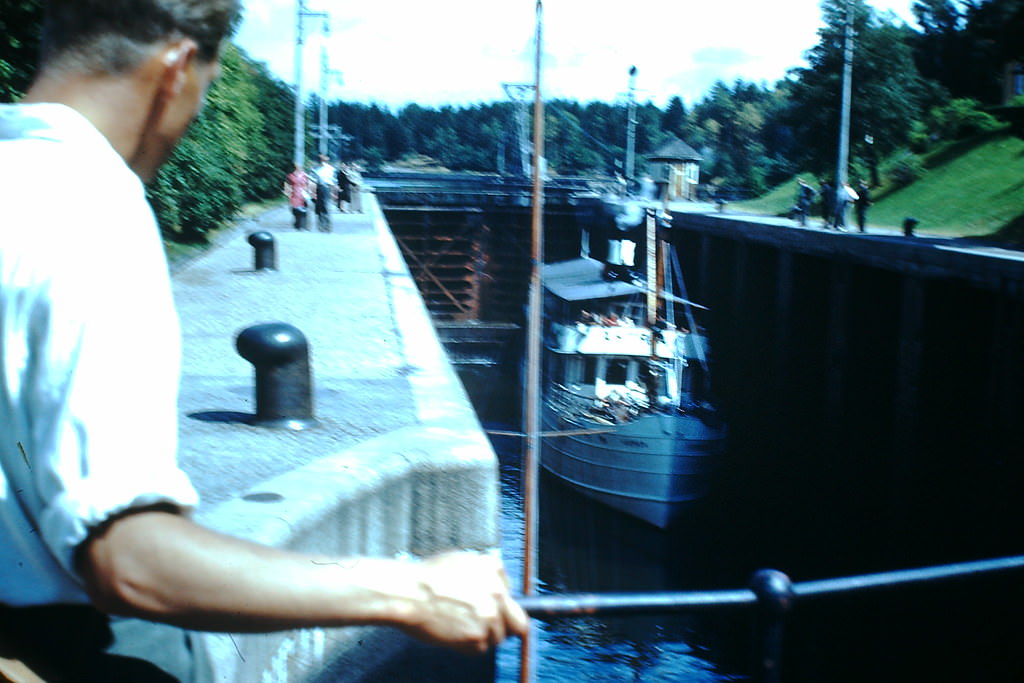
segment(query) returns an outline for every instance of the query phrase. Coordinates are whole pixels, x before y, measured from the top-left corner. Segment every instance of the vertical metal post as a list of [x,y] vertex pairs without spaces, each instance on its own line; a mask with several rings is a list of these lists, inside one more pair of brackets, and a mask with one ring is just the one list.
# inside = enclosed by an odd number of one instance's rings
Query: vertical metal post
[[255,373],[255,395],[257,410],[252,423],[258,426],[296,430],[311,428],[318,424],[313,412],[312,379],[309,358],[309,345],[301,331],[289,324],[277,322],[252,326],[239,333],[236,339],[236,348],[241,356],[253,364]]
[[[538,516],[538,479],[540,440],[539,414],[540,410],[540,376],[542,284],[541,268],[543,264],[543,205],[544,109],[541,85],[542,51],[542,0],[536,0],[536,34],[533,135],[534,139],[532,167],[533,172],[532,240],[527,357],[527,383],[525,415],[526,446],[523,467],[524,523],[524,550],[522,591],[524,595],[533,595],[536,588],[536,568]],[[527,683],[533,679],[533,664],[531,653],[534,647],[535,634],[533,628],[522,640],[520,682]]]
[[632,192],[635,187],[635,148],[636,126],[637,122],[636,115],[635,89],[637,72],[636,66],[631,66],[629,72],[629,83],[627,113],[627,135],[625,167],[624,171],[627,184],[627,192]]
[[254,270],[258,271],[267,270],[277,270],[275,241],[272,234],[267,231],[259,231],[250,234],[247,239],[248,243],[254,248]]
[[293,143],[294,145],[293,162],[300,165],[304,164],[305,158],[305,115],[302,66],[303,58],[304,34],[303,21],[305,17],[322,17],[326,20],[329,15],[325,12],[311,12],[306,10],[305,0],[296,0],[296,37],[294,58],[295,76],[294,137]]
[[[658,270],[657,247],[657,223],[654,209],[648,208],[646,212],[645,237],[646,304],[647,327],[653,330],[657,323],[658,295],[658,281],[657,274]],[[652,334],[652,358],[654,354],[654,343]]]
[[330,33],[328,20],[324,18],[322,29],[323,41],[321,45],[320,63],[321,69],[320,75],[319,110],[319,138],[318,151],[320,155],[328,155],[328,143],[329,139],[327,121],[327,99],[328,61],[326,40]]
[[758,616],[763,637],[758,678],[759,683],[778,683],[781,679],[781,663],[785,614],[792,606],[794,594],[792,584],[788,576],[776,570],[763,569],[756,571],[751,580],[751,587],[759,601]]
[[837,208],[840,204],[839,194],[843,187],[848,181],[848,168],[850,117],[852,90],[852,73],[854,42],[853,4],[851,0],[846,0],[846,8],[843,63],[842,98],[838,157],[835,187]]
[[295,76],[294,136],[294,153],[293,162],[302,165],[305,157],[304,144],[304,112],[302,70],[303,42],[303,17],[305,13],[305,5],[304,0],[296,0],[296,37],[294,58]]

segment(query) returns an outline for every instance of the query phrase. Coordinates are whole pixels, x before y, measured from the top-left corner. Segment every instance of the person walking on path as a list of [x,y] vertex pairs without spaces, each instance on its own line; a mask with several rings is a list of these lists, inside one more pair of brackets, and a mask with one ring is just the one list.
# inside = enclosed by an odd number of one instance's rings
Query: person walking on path
[[858,195],[848,183],[844,183],[842,187],[838,187],[836,191],[835,204],[835,212],[833,222],[833,228],[839,231],[846,232],[846,217],[849,204],[857,201]]
[[860,180],[856,189],[857,198],[854,203],[859,231],[862,233],[866,232],[866,218],[868,209],[872,203],[870,196],[870,188],[864,180]]
[[[239,11],[238,0],[50,0],[46,12],[41,68],[22,103],[0,106],[0,435],[0,677],[57,681],[189,681],[195,667],[187,630],[262,632],[294,628],[375,625],[396,627],[418,639],[480,654],[510,635],[525,633],[528,617],[511,598],[499,559],[491,555],[452,553],[422,560],[320,556],[274,548],[218,533],[190,519],[199,497],[176,457],[180,331],[159,230],[143,191],[199,111],[218,69],[219,49]],[[62,172],[77,179],[63,189],[63,202],[52,203],[48,186],[37,181],[48,174],[54,159],[61,159]]]
[[288,197],[294,220],[293,226],[295,230],[307,230],[307,217],[311,186],[310,179],[299,163],[295,163],[293,170],[286,178],[283,190]]
[[329,211],[335,180],[335,168],[330,164],[327,155],[319,155],[320,164],[313,172],[315,183],[315,212],[317,217],[318,229],[322,232],[331,232],[331,222]]
[[350,204],[350,209],[355,213],[362,213],[361,195],[363,187],[363,180],[359,164],[353,163],[347,167],[347,178],[349,182]]
[[822,229],[831,229],[834,212],[835,193],[832,184],[827,180],[821,182],[819,193],[820,203],[819,207],[823,223],[822,224]]
[[340,212],[345,213],[349,213],[349,204],[351,200],[351,183],[350,183],[348,166],[343,163],[339,163],[335,179],[337,190],[337,206]]
[[806,226],[807,218],[812,206],[813,200],[816,194],[813,188],[802,178],[798,178],[798,185],[795,209],[796,219],[801,226]]

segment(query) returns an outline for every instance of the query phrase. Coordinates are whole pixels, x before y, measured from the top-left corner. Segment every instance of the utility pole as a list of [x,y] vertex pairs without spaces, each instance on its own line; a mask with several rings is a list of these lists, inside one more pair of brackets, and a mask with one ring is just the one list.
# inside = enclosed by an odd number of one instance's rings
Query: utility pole
[[304,38],[304,29],[303,20],[307,17],[320,17],[326,21],[330,16],[325,12],[311,12],[306,9],[305,0],[296,0],[296,38],[294,59],[295,73],[295,98],[294,121],[294,152],[293,159],[296,164],[303,164],[305,159],[304,141],[305,137],[304,122],[305,115],[302,70],[302,65]]
[[320,155],[328,155],[327,98],[327,85],[329,68],[326,42],[330,34],[329,20],[325,18],[322,27],[323,40],[321,44],[321,60],[319,106],[319,123],[320,131],[318,151]]
[[840,191],[848,181],[848,170],[852,74],[854,43],[853,0],[846,0],[845,34],[844,38],[843,71],[841,114],[835,191],[838,199]]
[[534,95],[535,84],[502,83],[502,86],[509,98],[515,102],[516,144],[519,155],[519,170],[524,177],[532,177],[531,162],[532,145],[528,131],[527,115],[528,98]]
[[636,104],[635,91],[637,71],[636,65],[630,67],[629,74],[629,83],[627,113],[627,134],[625,168],[625,176],[628,191],[633,192],[635,185],[635,160],[636,116]]

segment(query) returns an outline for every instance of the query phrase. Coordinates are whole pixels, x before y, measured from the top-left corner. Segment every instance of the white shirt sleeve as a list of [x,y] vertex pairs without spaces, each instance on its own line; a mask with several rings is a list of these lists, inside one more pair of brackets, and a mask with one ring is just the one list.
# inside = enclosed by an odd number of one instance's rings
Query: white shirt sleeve
[[39,448],[49,451],[44,470],[35,477],[43,505],[39,521],[41,536],[67,570],[73,570],[73,553],[92,528],[125,509],[165,502],[188,508],[197,504],[197,494],[185,474],[177,466],[177,397],[180,357],[180,331],[162,259],[136,230],[135,234],[125,231],[116,251],[120,255],[134,254],[131,262],[90,264],[89,272],[70,267],[51,285],[49,318],[31,336],[38,341],[36,352],[40,362],[33,414],[49,416],[56,421],[37,430]]

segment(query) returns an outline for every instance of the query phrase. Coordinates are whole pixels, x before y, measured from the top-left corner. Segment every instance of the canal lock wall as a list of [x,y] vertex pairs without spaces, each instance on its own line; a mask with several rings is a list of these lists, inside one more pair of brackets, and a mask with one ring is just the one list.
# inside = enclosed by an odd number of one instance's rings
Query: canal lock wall
[[[333,214],[332,234],[293,231],[286,206],[249,220],[205,254],[173,269],[172,281],[182,326],[183,354],[178,458],[204,500],[195,518],[215,530],[284,548],[341,556],[421,556],[451,549],[491,550],[497,547],[497,461],[469,402],[440,345],[419,294],[372,194],[364,193],[364,214]],[[200,680],[227,683],[320,681],[493,680],[494,658],[468,658],[418,643],[390,628],[349,628],[288,631],[265,634],[193,634]],[[251,326],[279,322],[296,328],[308,339],[315,424],[302,431],[255,426],[254,368],[234,348],[238,334]],[[248,235],[267,232],[275,246],[274,268],[258,268]]]

